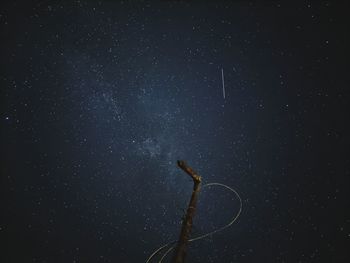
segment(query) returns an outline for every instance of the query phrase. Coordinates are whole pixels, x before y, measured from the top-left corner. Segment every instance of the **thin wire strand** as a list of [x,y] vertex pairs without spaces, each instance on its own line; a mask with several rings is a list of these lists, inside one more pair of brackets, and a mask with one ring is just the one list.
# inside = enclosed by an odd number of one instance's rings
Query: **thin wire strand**
[[[242,200],[240,196],[237,191],[230,187],[226,185],[219,183],[211,183],[204,185],[203,188],[209,186],[221,186],[235,193],[235,194],[238,198],[240,203],[240,208],[238,212],[232,220],[227,224],[222,227],[203,235],[193,238],[188,240],[188,242],[192,242],[198,240],[203,239],[214,234],[219,232],[229,227],[230,226],[237,220],[241,213],[242,209]],[[174,249],[175,245],[173,245],[167,250],[159,261],[158,263],[161,263],[162,261],[171,250]]]
[[163,259],[167,256],[167,254],[175,248],[175,245],[174,245],[170,247],[164,254],[160,259],[158,263],[162,263]]
[[152,253],[148,259],[147,259],[146,263],[149,263],[152,258],[162,250],[168,246],[174,243],[176,243],[176,241],[172,241],[172,242],[167,243],[160,247]]
[[[240,215],[242,211],[243,202],[240,196],[236,190],[224,184],[218,183],[209,183],[202,186],[202,188],[203,188],[211,186],[220,186],[225,188],[229,190],[235,194],[239,200],[240,204],[239,210],[237,213],[229,223],[208,233],[199,236],[188,240],[188,242],[191,242],[203,239],[214,234],[222,231],[230,226],[235,222],[236,222]],[[175,245],[173,245],[171,244],[174,244],[178,241],[173,241],[168,243],[167,243],[159,248],[153,252],[147,260],[146,263],[149,263],[152,258],[156,255],[162,250],[170,245],[172,246],[165,252],[158,262],[159,263],[161,263],[168,253],[174,249]]]

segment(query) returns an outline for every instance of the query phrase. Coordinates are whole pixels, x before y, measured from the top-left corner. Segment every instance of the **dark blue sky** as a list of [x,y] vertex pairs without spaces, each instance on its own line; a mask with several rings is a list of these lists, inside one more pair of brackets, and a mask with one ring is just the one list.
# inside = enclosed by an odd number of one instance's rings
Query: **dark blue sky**
[[[186,160],[207,182],[220,182],[235,188],[243,199],[243,214],[233,226],[207,239],[190,243],[187,262],[345,262],[349,261],[350,222],[348,194],[350,172],[348,109],[348,34],[346,6],[327,2],[301,2],[288,5],[272,1],[265,3],[236,1],[188,3],[184,1],[116,3],[112,1],[64,1],[60,4],[50,1],[32,3],[16,1],[0,6],[1,52],[0,74],[1,92],[0,120],[1,126],[1,198],[0,237],[3,243],[0,262],[143,262],[158,246],[178,238],[182,217],[191,193],[192,182],[175,164],[178,159]],[[238,209],[238,201],[221,189],[202,189],[193,235],[203,234],[225,224]],[[221,68],[225,73],[226,99],[222,97]]]

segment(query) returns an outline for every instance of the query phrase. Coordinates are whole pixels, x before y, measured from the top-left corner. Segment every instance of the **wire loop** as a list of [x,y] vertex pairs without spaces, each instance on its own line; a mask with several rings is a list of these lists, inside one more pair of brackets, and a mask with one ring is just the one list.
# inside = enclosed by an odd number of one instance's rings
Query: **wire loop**
[[[239,209],[237,213],[232,219],[229,223],[217,229],[202,235],[193,238],[188,240],[188,242],[198,241],[214,234],[222,231],[230,226],[235,222],[236,222],[242,211],[243,202],[240,196],[236,190],[224,184],[218,183],[209,183],[202,186],[202,188],[203,188],[211,186],[220,186],[225,188],[229,190],[234,193],[237,197],[239,201],[240,205]],[[160,247],[153,252],[149,257],[145,263],[149,263],[151,259],[155,256],[161,251],[167,247],[170,246],[157,263],[161,263],[168,253],[174,249],[175,245],[174,244],[178,241],[172,241],[170,242],[165,244]]]

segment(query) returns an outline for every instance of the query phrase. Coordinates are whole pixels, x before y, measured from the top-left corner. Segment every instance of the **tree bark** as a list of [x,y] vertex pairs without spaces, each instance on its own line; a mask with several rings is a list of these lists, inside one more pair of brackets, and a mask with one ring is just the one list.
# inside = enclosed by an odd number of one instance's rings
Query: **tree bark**
[[182,223],[182,227],[179,239],[177,245],[175,249],[173,258],[172,263],[183,263],[186,255],[186,250],[188,241],[190,237],[193,219],[195,212],[198,196],[200,189],[201,177],[191,168],[183,161],[178,161],[177,163],[179,167],[183,170],[192,178],[194,183],[193,190],[189,204],[187,210],[186,215]]

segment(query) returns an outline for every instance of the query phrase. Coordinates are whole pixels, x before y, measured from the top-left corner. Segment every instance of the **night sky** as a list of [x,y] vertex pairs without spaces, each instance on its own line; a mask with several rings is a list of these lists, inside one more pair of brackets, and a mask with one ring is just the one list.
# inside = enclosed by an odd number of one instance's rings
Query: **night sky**
[[[223,183],[237,190],[243,201],[243,211],[237,222],[227,229],[211,237],[189,244],[187,262],[350,262],[350,188],[349,67],[349,46],[348,5],[328,2],[307,1],[291,4],[268,2],[219,1],[190,3],[186,1],[145,2],[83,1],[9,1],[0,8],[0,78],[1,92],[0,115],[1,134],[0,221],[0,262],[118,262],[123,263],[144,262],[153,251],[163,244],[178,238],[182,218],[191,194],[193,182],[176,164],[177,159],[184,160],[203,177],[203,183],[216,182]],[[221,188],[202,189],[194,223],[193,236],[204,234],[228,223],[239,207],[238,198]],[[221,68],[224,70],[226,97],[222,92]]]

